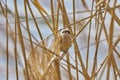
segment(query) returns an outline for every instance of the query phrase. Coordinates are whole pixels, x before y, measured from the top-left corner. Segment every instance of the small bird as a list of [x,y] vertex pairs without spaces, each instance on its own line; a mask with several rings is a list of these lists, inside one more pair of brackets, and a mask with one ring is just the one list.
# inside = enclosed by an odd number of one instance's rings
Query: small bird
[[70,30],[68,28],[64,28],[66,29],[61,30],[60,35],[60,51],[64,51],[63,52],[67,53],[69,48],[70,48],[72,42],[72,38]]

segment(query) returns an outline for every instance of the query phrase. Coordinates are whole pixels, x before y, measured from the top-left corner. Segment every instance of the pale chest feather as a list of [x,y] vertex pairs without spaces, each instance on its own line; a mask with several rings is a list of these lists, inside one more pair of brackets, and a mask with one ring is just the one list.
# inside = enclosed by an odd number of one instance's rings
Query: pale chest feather
[[71,36],[67,35],[64,35],[60,38],[62,38],[60,44],[60,49],[63,51],[67,51],[71,45]]

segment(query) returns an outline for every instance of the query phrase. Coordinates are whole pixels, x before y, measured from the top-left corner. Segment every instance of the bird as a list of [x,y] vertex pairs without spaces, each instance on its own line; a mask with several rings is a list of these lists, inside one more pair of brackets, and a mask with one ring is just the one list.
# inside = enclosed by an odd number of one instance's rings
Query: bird
[[69,48],[71,47],[72,40],[72,36],[70,30],[67,28],[63,29],[60,31],[60,51],[65,52],[63,53],[67,53]]
[[[68,55],[68,51],[71,46],[72,42],[72,35],[69,29],[68,28],[64,28],[64,29],[59,30],[58,34],[56,38],[53,42],[53,46],[54,46],[53,50],[58,56],[59,54],[59,57],[55,55],[54,54],[51,60],[51,62],[55,60],[59,61],[58,62],[62,61],[60,60],[63,59],[63,58],[67,53]],[[60,56],[60,51],[62,53]]]
[[[50,42],[50,47],[48,47],[50,50],[54,52],[58,55],[60,55],[60,52],[64,52],[63,53],[61,56],[62,58],[67,54],[70,47],[71,47],[72,41],[72,36],[71,31],[67,28],[62,28],[64,29],[60,29],[59,32],[58,30],[56,36],[55,37],[51,37],[53,36],[51,35],[45,39],[44,38],[44,43],[48,44],[45,42],[49,42],[50,40],[51,44]],[[50,60],[54,60],[55,58],[59,58],[57,57],[59,56],[53,55],[53,59]],[[40,45],[43,45],[43,43],[42,41]],[[52,39],[51,40],[51,38],[52,38]]]

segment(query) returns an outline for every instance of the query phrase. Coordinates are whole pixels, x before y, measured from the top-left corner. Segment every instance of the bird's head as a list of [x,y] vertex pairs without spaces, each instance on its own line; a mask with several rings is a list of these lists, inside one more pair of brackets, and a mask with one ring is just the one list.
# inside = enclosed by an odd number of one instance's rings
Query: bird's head
[[67,28],[66,28],[62,30],[61,31],[60,35],[71,35],[71,33],[69,29]]

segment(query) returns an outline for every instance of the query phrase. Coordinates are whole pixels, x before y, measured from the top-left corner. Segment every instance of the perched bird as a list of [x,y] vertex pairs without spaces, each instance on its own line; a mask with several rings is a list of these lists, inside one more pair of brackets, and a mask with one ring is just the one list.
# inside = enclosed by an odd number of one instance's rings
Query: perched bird
[[70,30],[67,28],[64,29],[60,31],[60,51],[64,51],[63,52],[67,53],[67,52],[70,47],[72,42],[72,38]]

